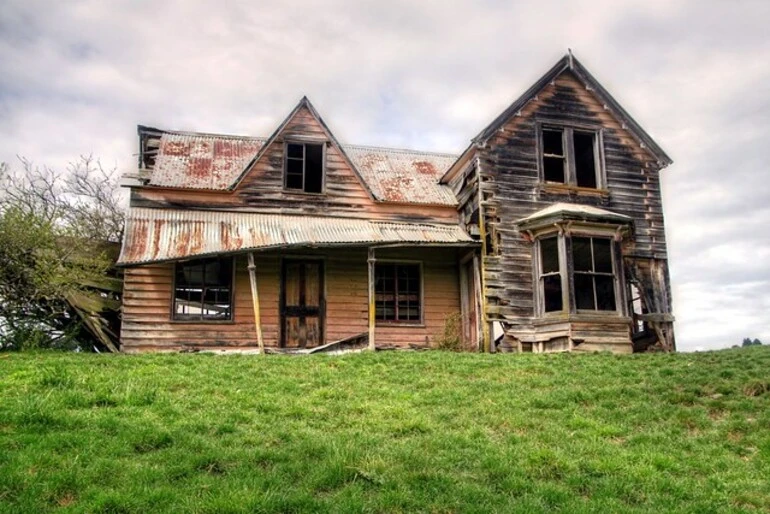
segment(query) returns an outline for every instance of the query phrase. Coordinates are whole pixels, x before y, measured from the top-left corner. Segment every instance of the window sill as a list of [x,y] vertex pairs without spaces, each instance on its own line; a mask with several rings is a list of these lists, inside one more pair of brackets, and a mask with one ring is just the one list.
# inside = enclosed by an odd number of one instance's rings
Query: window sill
[[568,184],[548,183],[541,183],[539,186],[539,192],[544,193],[562,194],[566,195],[573,194],[589,196],[609,197],[610,193],[609,189],[603,189],[583,187]]
[[168,322],[175,324],[195,324],[218,325],[231,325],[235,324],[235,320],[221,320],[193,319],[172,319]]
[[378,328],[424,328],[427,326],[423,323],[419,322],[376,322],[375,327]]
[[307,192],[299,190],[289,189],[283,188],[282,193],[302,196],[317,197],[326,197],[328,193],[324,192],[317,193],[311,192]]
[[558,312],[550,312],[534,318],[533,325],[539,325],[550,324],[556,322],[583,322],[600,321],[604,323],[614,323],[623,324],[632,322],[631,318],[615,311],[581,311],[576,313]]

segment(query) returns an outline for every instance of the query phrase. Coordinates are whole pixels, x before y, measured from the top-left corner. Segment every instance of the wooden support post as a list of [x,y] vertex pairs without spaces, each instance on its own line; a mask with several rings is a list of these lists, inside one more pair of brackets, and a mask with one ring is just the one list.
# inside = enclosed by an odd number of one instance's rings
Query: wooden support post
[[486,221],[484,211],[484,197],[483,184],[481,174],[481,160],[476,156],[476,172],[478,195],[478,210],[479,218],[478,222],[481,247],[481,256],[479,261],[476,261],[479,272],[479,287],[481,291],[481,310],[479,314],[481,321],[481,341],[484,352],[491,353],[492,349],[490,338],[490,326],[487,309],[485,259],[489,252],[487,245]]
[[486,316],[485,314],[486,306],[482,284],[482,278],[483,272],[481,268],[480,260],[478,255],[474,253],[473,262],[474,260],[474,272],[476,299],[478,308],[476,324],[475,330],[477,330],[477,342],[482,351],[488,351],[488,347],[486,345],[488,341],[484,331]]
[[259,353],[265,353],[261,324],[260,311],[260,307],[256,273],[256,269],[253,252],[248,252],[248,267],[251,289],[256,330]]
[[370,247],[368,250],[368,312],[368,349],[372,351],[376,350],[375,341],[375,329],[376,319],[375,296],[375,265],[376,261],[374,248]]

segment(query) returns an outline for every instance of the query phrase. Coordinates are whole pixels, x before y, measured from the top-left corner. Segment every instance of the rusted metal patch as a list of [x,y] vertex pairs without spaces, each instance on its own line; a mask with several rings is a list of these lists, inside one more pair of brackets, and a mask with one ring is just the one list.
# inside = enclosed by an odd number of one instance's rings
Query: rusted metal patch
[[398,223],[315,216],[295,216],[249,213],[132,208],[127,217],[125,241],[118,264],[126,265],[189,258],[200,255],[230,253],[248,249],[262,249],[297,246],[314,246],[384,244],[394,243],[463,245],[474,244],[473,240],[459,225],[434,223]]

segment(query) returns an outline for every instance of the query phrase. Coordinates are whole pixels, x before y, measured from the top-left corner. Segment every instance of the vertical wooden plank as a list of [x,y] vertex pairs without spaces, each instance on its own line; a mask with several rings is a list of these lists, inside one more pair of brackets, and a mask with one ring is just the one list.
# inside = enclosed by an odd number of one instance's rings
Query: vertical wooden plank
[[480,314],[482,331],[480,340],[483,342],[483,348],[485,352],[491,352],[489,325],[487,321],[486,286],[486,274],[484,270],[484,260],[488,254],[486,239],[486,220],[484,212],[484,199],[483,184],[481,178],[481,162],[477,156],[476,161],[477,187],[478,191],[479,230],[481,245],[481,258],[478,262],[480,270],[478,283],[481,290]]
[[483,326],[484,324],[479,321],[484,318],[483,309],[484,309],[483,292],[480,286],[482,272],[480,264],[480,259],[478,255],[474,253],[473,264],[473,269],[475,277],[474,282],[474,289],[476,293],[477,313],[481,313],[476,318],[477,341],[482,345],[482,350],[486,351],[487,350],[486,346],[482,343],[484,340]]
[[257,338],[259,353],[264,353],[264,346],[260,313],[260,305],[257,282],[255,261],[253,252],[249,252],[248,257],[248,268],[250,280],[251,292]]
[[368,267],[368,329],[369,333],[368,342],[368,349],[372,351],[376,350],[375,341],[375,324],[376,320],[375,311],[375,265],[376,261],[375,256],[375,251],[373,247],[369,247],[368,252],[368,257],[367,261]]
[[464,343],[469,344],[472,342],[471,335],[471,315],[469,307],[469,299],[468,276],[466,263],[458,263],[459,271],[460,301],[461,301],[461,326]]

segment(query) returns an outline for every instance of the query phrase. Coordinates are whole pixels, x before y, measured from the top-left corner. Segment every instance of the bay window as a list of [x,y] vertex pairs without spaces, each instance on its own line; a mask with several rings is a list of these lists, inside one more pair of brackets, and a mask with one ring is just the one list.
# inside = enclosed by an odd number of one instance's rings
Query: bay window
[[539,313],[544,314],[560,312],[594,312],[618,313],[619,263],[615,262],[614,242],[611,236],[573,235],[561,233],[539,238],[537,246],[539,255],[537,262],[538,287],[537,292]]

